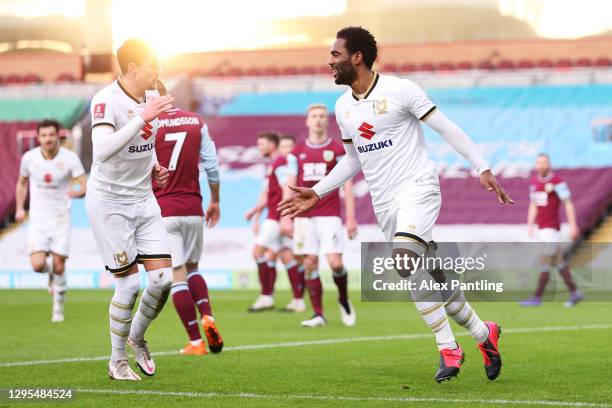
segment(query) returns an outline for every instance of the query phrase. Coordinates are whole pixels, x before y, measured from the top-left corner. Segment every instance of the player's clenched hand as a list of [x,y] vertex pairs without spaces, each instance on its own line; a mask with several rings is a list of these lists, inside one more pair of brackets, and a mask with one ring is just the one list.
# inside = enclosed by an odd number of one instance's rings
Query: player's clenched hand
[[288,186],[292,191],[298,194],[294,194],[290,197],[280,202],[277,209],[281,212],[281,216],[288,216],[292,218],[295,217],[312,208],[318,203],[320,199],[313,189],[304,187]]
[[492,174],[490,170],[486,170],[480,175],[480,179],[481,185],[489,191],[493,191],[495,192],[499,202],[502,203],[514,204],[514,201],[510,197],[503,189]]
[[282,217],[280,220],[280,224],[281,234],[282,234],[290,238],[294,237],[293,236],[293,223],[291,219],[286,217]]
[[174,100],[174,96],[166,95],[152,100],[146,104],[144,109],[140,114],[142,118],[146,123],[154,119],[163,112],[164,112],[172,108],[172,103]]
[[220,208],[219,203],[211,202],[210,202],[205,214],[205,216],[206,224],[208,228],[214,228],[214,227],[218,222],[220,218]]
[[153,176],[155,181],[158,186],[159,187],[163,189],[166,185],[167,182],[169,178],[169,173],[168,169],[156,163],[153,169]]
[[15,215],[15,219],[17,222],[21,222],[25,220],[26,214],[25,216],[25,211],[22,209],[18,209],[20,210],[17,210]]

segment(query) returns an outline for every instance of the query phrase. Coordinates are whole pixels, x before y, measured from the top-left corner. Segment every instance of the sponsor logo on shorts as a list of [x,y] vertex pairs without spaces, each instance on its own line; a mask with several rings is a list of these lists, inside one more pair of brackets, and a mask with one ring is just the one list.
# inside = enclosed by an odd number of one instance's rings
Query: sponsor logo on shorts
[[114,259],[116,263],[119,268],[127,266],[129,262],[127,253],[128,252],[124,251],[123,252],[115,254],[114,255]]
[[105,112],[106,104],[104,103],[98,103],[100,104],[96,104],[94,108],[94,119],[103,119],[105,116]]
[[358,146],[358,149],[357,147],[359,153],[365,153],[390,147],[392,146],[392,140],[388,140],[382,141],[362,146]]

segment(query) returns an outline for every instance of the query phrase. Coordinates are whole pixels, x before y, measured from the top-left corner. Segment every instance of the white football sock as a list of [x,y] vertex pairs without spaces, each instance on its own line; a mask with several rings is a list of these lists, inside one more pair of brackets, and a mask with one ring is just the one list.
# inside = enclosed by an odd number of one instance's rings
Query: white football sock
[[415,283],[416,290],[411,291],[412,298],[417,309],[425,322],[434,333],[439,350],[446,348],[455,349],[457,346],[444,306],[441,293],[437,290],[418,290],[425,281],[431,288],[431,283],[434,282],[433,277],[422,269],[420,269],[409,277],[410,281]]
[[137,311],[135,314],[131,328],[128,336],[133,340],[138,341],[143,341],[145,332],[148,327],[161,311],[169,295],[171,286],[172,272],[171,268],[164,268],[147,272],[149,279],[146,289],[142,293]]
[[63,306],[65,297],[66,287],[66,279],[64,274],[53,274],[53,279],[52,283],[53,287],[53,295],[54,311],[63,312]]
[[489,333],[488,326],[482,321],[466,299],[464,293],[457,288],[455,291],[443,291],[443,295],[445,303],[444,307],[448,316],[452,318],[455,322],[469,331],[475,340],[479,343],[485,342]]
[[125,277],[115,278],[115,291],[109,308],[110,326],[110,332],[112,348],[111,361],[123,360],[128,358],[125,348],[132,320],[132,310],[139,291],[140,285],[139,273],[136,273]]

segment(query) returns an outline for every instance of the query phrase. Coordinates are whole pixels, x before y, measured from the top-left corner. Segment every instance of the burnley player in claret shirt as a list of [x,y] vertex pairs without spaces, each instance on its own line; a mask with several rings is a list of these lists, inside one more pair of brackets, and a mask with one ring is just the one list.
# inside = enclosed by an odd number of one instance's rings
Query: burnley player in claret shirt
[[[565,304],[566,307],[571,307],[583,300],[583,295],[578,291],[571,274],[568,262],[564,258],[562,253],[560,228],[561,224],[560,213],[561,203],[564,207],[570,228],[571,239],[576,240],[581,232],[577,224],[575,210],[568,185],[559,175],[553,172],[550,163],[550,157],[546,154],[540,154],[536,160],[536,173],[530,181],[530,203],[528,213],[528,234],[540,242],[540,274],[537,287],[533,297],[522,302],[521,305],[527,307],[540,306],[542,302],[542,296],[549,280],[550,272],[552,268],[556,267],[570,293],[570,297]],[[534,234],[534,223],[538,228]]]
[[[165,188],[155,187],[154,192],[161,209],[163,220],[167,230],[172,258],[172,277],[171,296],[177,312],[184,326],[190,341],[180,352],[185,355],[207,355],[206,346],[202,340],[195,308],[199,311],[202,330],[206,336],[210,352],[217,353],[223,349],[223,341],[216,326],[205,279],[198,271],[198,262],[202,255],[204,222],[210,229],[216,225],[220,217],[219,199],[220,181],[215,145],[209,134],[207,125],[195,114],[178,108],[173,108],[159,116],[158,134],[155,147],[159,164],[168,168],[170,177]],[[206,212],[203,211],[199,180],[200,176],[200,163],[207,176],[211,199]],[[158,89],[162,96],[166,93],[163,83],[158,82]]]
[[[325,197],[313,208],[295,218],[293,233],[293,251],[295,255],[302,256],[305,272],[305,284],[310,296],[314,314],[311,318],[302,322],[302,327],[316,327],[323,326],[327,323],[324,317],[322,299],[323,289],[319,275],[319,254],[323,253],[326,257],[333,274],[333,278],[338,290],[338,301],[342,322],[347,326],[354,326],[356,322],[356,313],[348,297],[348,273],[343,263],[342,257],[344,236],[342,227],[340,193],[336,190]],[[345,154],[342,144],[328,136],[327,132],[329,116],[326,105],[314,104],[307,108],[306,124],[308,131],[308,137],[296,146],[287,159],[291,173],[289,184],[307,187],[312,187],[332,170]],[[344,184],[345,217],[347,233],[351,240],[357,234],[357,224],[355,218],[355,206],[351,180]],[[281,221],[282,228],[287,231],[291,224],[291,218],[285,217]],[[285,198],[290,195],[290,189],[285,189]]]

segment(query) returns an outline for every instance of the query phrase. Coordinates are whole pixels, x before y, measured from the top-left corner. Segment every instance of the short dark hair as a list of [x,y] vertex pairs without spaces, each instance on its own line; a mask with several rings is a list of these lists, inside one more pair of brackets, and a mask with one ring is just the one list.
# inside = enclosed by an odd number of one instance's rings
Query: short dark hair
[[354,27],[350,26],[344,28],[337,32],[337,38],[341,38],[345,40],[345,46],[351,55],[357,52],[361,52],[363,56],[363,60],[368,69],[371,69],[377,58],[378,53],[377,44],[375,38],[367,29],[360,27]]
[[289,135],[285,134],[280,137],[280,141],[285,140],[290,140],[294,143],[297,141],[293,135]]
[[55,128],[57,133],[59,134],[59,133],[61,126],[59,122],[57,120],[53,119],[45,119],[43,120],[37,124],[37,133],[39,133],[40,129],[43,128],[49,127],[53,127]]
[[127,72],[129,63],[141,64],[152,49],[144,40],[133,38],[125,41],[117,50],[117,58],[122,75]]
[[276,146],[278,146],[281,136],[279,132],[273,131],[265,131],[258,134],[257,139],[265,138]]

